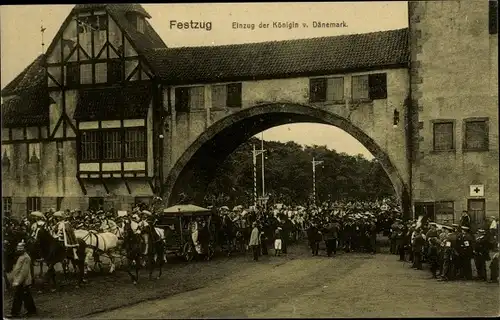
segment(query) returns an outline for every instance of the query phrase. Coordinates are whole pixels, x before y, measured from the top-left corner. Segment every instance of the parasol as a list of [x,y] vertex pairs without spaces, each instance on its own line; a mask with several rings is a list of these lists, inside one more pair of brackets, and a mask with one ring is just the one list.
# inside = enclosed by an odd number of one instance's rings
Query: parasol
[[34,211],[30,213],[30,215],[35,217],[44,218],[45,220],[45,217],[43,213],[39,211]]
[[54,213],[53,216],[56,217],[63,217],[63,218],[65,217],[65,213],[62,211],[58,211]]
[[127,214],[127,211],[118,211],[117,213],[118,217],[122,217],[127,216],[128,212]]

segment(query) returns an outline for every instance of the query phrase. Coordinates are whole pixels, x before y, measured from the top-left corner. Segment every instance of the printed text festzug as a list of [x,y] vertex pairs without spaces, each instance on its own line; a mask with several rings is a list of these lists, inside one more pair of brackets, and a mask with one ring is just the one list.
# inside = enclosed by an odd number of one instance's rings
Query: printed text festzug
[[184,21],[170,20],[170,29],[189,30],[200,30],[211,31],[212,29],[212,22],[208,21],[209,22],[201,21],[194,21],[192,20],[188,21]]

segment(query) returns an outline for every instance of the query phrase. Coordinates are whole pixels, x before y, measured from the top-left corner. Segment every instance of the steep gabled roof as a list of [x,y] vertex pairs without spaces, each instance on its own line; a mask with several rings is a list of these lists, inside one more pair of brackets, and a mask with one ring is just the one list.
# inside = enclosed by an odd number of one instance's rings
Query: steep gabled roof
[[147,50],[161,48],[167,48],[166,44],[152,27],[146,19],[145,21],[145,28],[144,33],[137,31],[135,27],[131,24],[127,18],[127,13],[132,12],[142,12],[146,17],[150,18],[150,16],[139,4],[107,4],[106,9],[122,30],[130,39],[133,46],[135,47],[139,54],[143,53]]
[[197,83],[288,77],[304,75],[318,75],[395,66],[406,65],[409,59],[408,38],[408,28],[395,30],[357,34],[294,40],[215,46],[151,49],[146,51],[146,57],[156,73],[162,80],[172,84]]
[[45,83],[46,79],[46,70],[44,66],[45,60],[45,55],[40,55],[29,65],[17,76],[1,90],[1,96],[9,96],[36,86],[40,85],[41,82]]

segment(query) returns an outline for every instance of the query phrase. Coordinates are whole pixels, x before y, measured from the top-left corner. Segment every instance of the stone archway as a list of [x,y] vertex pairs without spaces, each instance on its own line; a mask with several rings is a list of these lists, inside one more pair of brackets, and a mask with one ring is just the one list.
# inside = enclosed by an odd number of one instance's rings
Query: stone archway
[[307,122],[333,125],[347,132],[355,138],[370,151],[383,167],[393,185],[405,213],[408,215],[410,204],[409,190],[397,169],[385,151],[369,136],[359,128],[352,124],[349,120],[328,111],[306,105],[285,102],[287,103],[270,103],[262,104],[236,112],[214,123],[197,138],[187,149],[177,161],[169,172],[163,188],[167,204],[172,205],[178,200],[179,192],[184,189],[193,190],[197,201],[201,200],[209,183],[214,177],[215,168],[241,144],[256,134],[272,127],[289,123]]

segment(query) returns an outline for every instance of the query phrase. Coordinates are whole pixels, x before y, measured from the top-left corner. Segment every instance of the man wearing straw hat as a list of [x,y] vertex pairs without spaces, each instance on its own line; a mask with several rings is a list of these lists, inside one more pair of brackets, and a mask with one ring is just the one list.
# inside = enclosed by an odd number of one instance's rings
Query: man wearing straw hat
[[16,250],[20,255],[12,271],[12,285],[14,289],[14,298],[12,303],[11,314],[9,318],[16,318],[20,316],[20,312],[23,305],[27,311],[27,316],[35,316],[37,312],[31,292],[30,287],[32,284],[33,277],[31,269],[31,259],[25,250],[25,243],[21,241],[17,246]]

